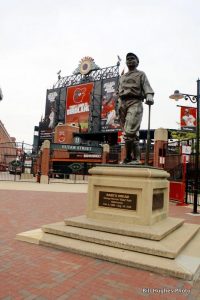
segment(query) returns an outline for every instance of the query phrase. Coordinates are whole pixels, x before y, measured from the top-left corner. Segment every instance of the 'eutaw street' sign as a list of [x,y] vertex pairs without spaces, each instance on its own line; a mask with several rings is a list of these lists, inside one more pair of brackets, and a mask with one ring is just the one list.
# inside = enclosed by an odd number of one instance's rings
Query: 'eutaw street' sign
[[63,150],[79,152],[85,152],[96,153],[101,154],[102,152],[102,147],[85,146],[79,145],[63,144],[56,143],[52,143],[50,147],[52,151],[53,150]]

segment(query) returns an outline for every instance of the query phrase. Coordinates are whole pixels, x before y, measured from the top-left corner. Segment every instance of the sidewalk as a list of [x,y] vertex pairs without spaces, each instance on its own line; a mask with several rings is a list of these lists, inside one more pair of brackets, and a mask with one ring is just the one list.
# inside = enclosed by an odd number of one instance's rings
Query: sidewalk
[[9,190],[17,190],[34,191],[38,191],[57,192],[67,192],[86,193],[87,191],[87,183],[56,183],[44,184],[31,182],[7,181],[0,181],[0,190],[4,189]]
[[[123,266],[92,258],[41,246],[26,243],[15,240],[16,234],[28,230],[39,228],[43,225],[60,221],[67,217],[77,216],[85,213],[87,196],[87,184],[45,184],[13,182],[0,182],[0,260],[0,299],[7,300],[30,299],[46,300],[63,300],[67,299],[78,300],[101,300],[168,299],[188,299],[193,300],[200,299],[200,278],[193,283],[133,268]],[[179,206],[170,202],[170,216],[184,218],[187,222],[200,224],[200,217],[191,215],[192,208]]]

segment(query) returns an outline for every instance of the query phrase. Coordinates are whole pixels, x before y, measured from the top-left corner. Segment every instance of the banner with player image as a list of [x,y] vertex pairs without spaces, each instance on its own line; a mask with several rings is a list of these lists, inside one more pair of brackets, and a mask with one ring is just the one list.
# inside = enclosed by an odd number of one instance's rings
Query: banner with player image
[[55,127],[56,123],[56,117],[59,104],[59,99],[60,89],[49,89],[51,90],[47,90],[46,102],[45,113],[45,117],[43,121],[43,127],[45,127],[52,130]]
[[181,128],[182,129],[191,130],[195,130],[196,126],[197,113],[197,109],[195,107],[181,106],[180,120]]
[[41,121],[39,125],[39,144],[40,144],[46,139],[51,141],[52,139],[52,134],[54,127],[55,129],[57,118],[57,113],[59,104],[59,100],[60,90],[58,87],[57,89],[53,89],[47,90],[46,99],[45,115],[43,119]]
[[67,88],[66,101],[66,116],[65,123],[69,125],[78,126],[79,126],[81,132],[88,132],[88,123],[90,104],[91,95],[93,88],[93,83],[89,83],[85,84],[82,84],[74,86],[71,86]]
[[107,79],[103,80],[102,85],[102,97],[101,118],[101,131],[104,132],[118,131],[121,130],[121,129],[117,114],[117,98],[116,93],[118,81],[116,77],[111,79]]

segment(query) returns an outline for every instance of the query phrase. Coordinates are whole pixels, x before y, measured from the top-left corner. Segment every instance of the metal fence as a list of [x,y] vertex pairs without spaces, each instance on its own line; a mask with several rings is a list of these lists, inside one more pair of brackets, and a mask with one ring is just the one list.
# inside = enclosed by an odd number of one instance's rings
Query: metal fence
[[[194,200],[195,186],[195,181],[193,180],[187,180],[186,182],[185,199],[185,203],[188,204],[194,204]],[[200,181],[198,181],[198,190],[197,205],[200,206]]]
[[[195,155],[191,155],[190,158],[190,163],[187,163],[186,168],[186,191],[185,202],[189,204],[194,203],[195,184],[196,175],[195,162]],[[197,200],[197,204],[200,205],[200,171],[198,174],[198,189],[197,191],[198,195]]]
[[[36,179],[33,174],[33,160],[35,153],[32,145],[22,142],[3,142],[5,143],[0,143],[0,181],[21,181],[36,182]],[[17,161],[17,165],[12,163]]]
[[73,174],[67,175],[69,174],[52,173],[50,177],[49,178],[49,183],[64,183],[68,184],[73,183],[83,183],[87,184],[88,182],[88,175]]
[[15,181],[22,182],[36,182],[36,177],[33,176],[33,174],[24,173],[20,174],[16,173],[14,174],[10,174],[9,171],[1,171],[0,174],[0,181],[13,181],[17,182]]

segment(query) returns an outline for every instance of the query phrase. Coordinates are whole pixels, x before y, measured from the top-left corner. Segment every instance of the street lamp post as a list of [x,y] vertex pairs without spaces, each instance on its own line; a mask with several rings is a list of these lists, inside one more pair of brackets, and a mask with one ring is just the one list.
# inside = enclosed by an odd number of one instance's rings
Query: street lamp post
[[193,95],[182,93],[180,93],[177,89],[172,96],[171,94],[170,98],[177,101],[180,99],[184,98],[185,100],[189,100],[193,103],[197,103],[197,111],[196,130],[196,144],[195,163],[195,177],[194,194],[194,198],[193,213],[196,214],[198,213],[197,209],[198,203],[198,187],[199,167],[199,131],[200,127],[199,123],[200,113],[200,104],[199,106],[200,98],[200,81],[198,78],[197,83],[197,95]]
[[1,88],[0,89],[0,102],[3,98],[3,94]]

